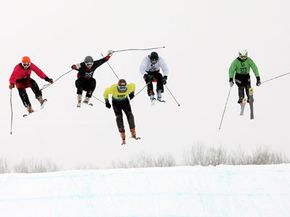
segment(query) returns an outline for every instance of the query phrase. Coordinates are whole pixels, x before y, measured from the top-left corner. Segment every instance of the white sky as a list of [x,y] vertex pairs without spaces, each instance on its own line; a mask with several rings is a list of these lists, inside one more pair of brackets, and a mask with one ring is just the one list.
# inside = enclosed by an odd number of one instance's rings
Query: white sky
[[[66,0],[60,1],[46,0],[38,1],[34,0],[18,1],[11,0],[2,4],[0,17],[2,29],[0,37],[1,57],[0,70],[3,74],[0,78],[2,106],[0,130],[0,155],[13,162],[28,158],[39,159],[50,159],[65,167],[91,163],[101,166],[108,166],[113,160],[126,159],[143,152],[154,155],[171,154],[181,160],[183,152],[199,142],[208,146],[222,146],[228,149],[238,149],[251,150],[256,147],[267,146],[272,150],[282,152],[290,156],[288,124],[290,120],[288,113],[290,109],[289,96],[289,86],[290,76],[271,81],[255,89],[255,120],[249,121],[247,110],[244,117],[239,117],[239,106],[237,102],[237,88],[233,88],[221,132],[217,130],[228,91],[228,68],[240,49],[245,48],[249,50],[249,55],[256,63],[260,71],[262,81],[289,72],[288,60],[290,41],[289,2],[285,0],[269,0],[243,1],[223,0],[219,1],[165,0],[152,0],[142,1],[126,0],[120,1]],[[44,97],[48,98],[48,104],[44,110],[26,119],[21,117],[25,110],[15,89],[13,91],[14,120],[13,135],[9,135],[10,116],[8,80],[14,67],[24,55],[29,55],[34,63],[38,66],[49,76],[55,79],[69,70],[72,64],[81,62],[86,55],[91,55],[96,59],[101,58],[101,53],[106,53],[108,49],[145,48],[165,45],[167,49],[157,50],[169,65],[170,73],[167,85],[182,106],[178,108],[168,91],[163,96],[168,102],[151,107],[145,90],[131,103],[135,117],[137,134],[143,138],[140,142],[128,141],[127,147],[121,147],[113,111],[106,109],[99,101],[94,101],[95,107],[76,109],[75,71],[68,75],[43,92]],[[144,87],[144,82],[138,71],[141,60],[150,52],[136,51],[132,52],[115,53],[109,62],[119,76],[126,78],[128,82],[135,82],[138,90]],[[103,90],[117,80],[106,64],[95,71],[97,85],[94,95],[102,99]],[[37,110],[38,104],[29,90],[30,99]],[[46,83],[33,75],[40,87]],[[252,73],[253,85],[255,80]]]

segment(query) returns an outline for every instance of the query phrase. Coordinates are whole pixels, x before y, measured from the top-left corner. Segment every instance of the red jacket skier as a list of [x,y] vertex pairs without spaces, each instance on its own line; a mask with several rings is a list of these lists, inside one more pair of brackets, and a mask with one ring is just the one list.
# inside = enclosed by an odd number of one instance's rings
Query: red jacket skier
[[21,63],[17,64],[14,69],[10,77],[9,82],[10,82],[9,87],[11,89],[15,87],[15,84],[18,91],[21,99],[24,105],[29,113],[33,112],[33,110],[26,91],[26,88],[31,88],[41,105],[43,105],[43,103],[47,100],[42,98],[42,93],[37,84],[30,76],[32,71],[33,71],[41,78],[50,83],[53,83],[53,80],[45,75],[45,73],[34,64],[33,64],[28,56],[24,56],[22,59]]

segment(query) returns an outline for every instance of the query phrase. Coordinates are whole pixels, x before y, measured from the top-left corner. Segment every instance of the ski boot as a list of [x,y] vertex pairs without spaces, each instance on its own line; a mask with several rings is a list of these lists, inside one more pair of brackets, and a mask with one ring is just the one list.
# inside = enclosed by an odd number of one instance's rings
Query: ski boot
[[82,102],[88,105],[93,106],[93,104],[89,102],[90,98],[89,97],[85,97],[84,101]]
[[157,100],[160,101],[162,100],[162,95],[161,91],[158,91],[157,94]]
[[125,136],[126,138],[125,133],[126,132],[120,132],[120,135],[122,139],[122,141],[121,145],[125,145],[126,143]]
[[34,111],[31,106],[27,106],[27,110],[29,114],[33,112],[34,112]]
[[80,94],[78,95],[77,96],[77,107],[81,107],[82,95]]
[[131,133],[131,138],[135,139],[136,140],[140,139],[140,137],[137,137],[136,134],[135,128],[131,128],[133,129],[130,129]]
[[149,97],[152,105],[154,105],[154,104],[156,100],[155,96],[153,95],[155,94],[150,94]]
[[44,107],[45,103],[47,100],[48,99],[44,99],[42,98],[44,97],[41,96],[37,97],[37,99],[39,102],[41,106],[42,109]]

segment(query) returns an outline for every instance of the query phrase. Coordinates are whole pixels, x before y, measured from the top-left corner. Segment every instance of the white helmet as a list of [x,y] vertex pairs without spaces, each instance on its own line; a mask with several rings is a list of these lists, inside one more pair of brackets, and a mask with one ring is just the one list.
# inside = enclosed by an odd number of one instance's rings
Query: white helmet
[[242,56],[247,57],[248,53],[249,52],[245,49],[239,51],[239,56]]

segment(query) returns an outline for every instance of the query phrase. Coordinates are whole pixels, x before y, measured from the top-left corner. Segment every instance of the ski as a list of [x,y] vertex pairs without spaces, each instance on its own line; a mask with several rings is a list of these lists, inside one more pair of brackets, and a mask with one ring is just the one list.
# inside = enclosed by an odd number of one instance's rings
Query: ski
[[33,113],[37,112],[36,111],[32,111],[34,112],[28,113],[23,114],[23,117],[26,117],[32,114]]
[[167,101],[161,99],[157,99],[158,102],[162,102],[163,103]]
[[151,100],[151,104],[152,106],[156,104],[156,102],[163,103],[167,102],[166,101],[161,99],[157,99],[153,98],[155,99]]
[[254,119],[254,108],[253,104],[254,100],[253,93],[253,88],[249,88],[249,98],[250,112],[250,119]]
[[245,97],[240,104],[241,107],[240,114],[242,117],[244,115],[245,105],[246,107],[247,100]]
[[[90,106],[93,106],[93,103],[82,103]],[[78,103],[76,107],[80,108],[81,107],[81,103]]]
[[142,138],[140,137],[131,137],[132,139],[139,140]]

